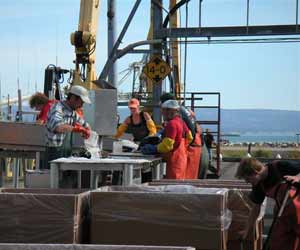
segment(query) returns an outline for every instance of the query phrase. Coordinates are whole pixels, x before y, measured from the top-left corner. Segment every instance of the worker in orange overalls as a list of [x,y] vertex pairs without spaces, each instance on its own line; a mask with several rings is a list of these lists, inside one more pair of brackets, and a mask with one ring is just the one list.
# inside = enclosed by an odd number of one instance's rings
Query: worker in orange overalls
[[[299,181],[299,177],[295,177],[300,173],[300,161],[290,161],[280,160],[271,162],[265,165],[253,158],[247,158],[242,160],[237,170],[236,177],[244,179],[249,183],[252,184],[252,191],[249,197],[255,204],[257,204],[249,215],[248,226],[242,234],[242,239],[246,238],[251,227],[256,219],[260,211],[260,206],[266,197],[272,198],[277,202],[273,213],[276,214],[282,204],[288,185],[285,180],[292,181]],[[299,242],[300,236],[300,196],[298,191],[297,193],[294,187],[289,192],[290,197],[284,209],[282,216],[276,220],[270,238],[270,250],[299,250],[300,248]]]
[[[198,175],[200,170],[200,164],[202,149],[201,135],[202,131],[200,126],[197,124],[195,114],[194,112],[181,105],[179,109],[179,113],[182,119],[185,123],[188,128],[191,132],[193,139],[191,143],[189,145],[187,151],[187,162],[186,175],[186,179],[198,179]],[[160,97],[161,103],[163,103],[168,100],[175,100],[175,96],[173,94],[169,93],[165,93]]]
[[161,153],[166,161],[167,165],[166,178],[169,179],[186,179],[187,159],[187,150],[188,144],[192,141],[192,137],[191,132],[187,127],[183,120],[180,118],[179,111],[180,105],[174,100],[168,100],[162,104],[162,112],[164,120],[166,123],[162,135],[162,142],[156,145],[147,144],[141,148],[142,153],[147,154],[154,154]]

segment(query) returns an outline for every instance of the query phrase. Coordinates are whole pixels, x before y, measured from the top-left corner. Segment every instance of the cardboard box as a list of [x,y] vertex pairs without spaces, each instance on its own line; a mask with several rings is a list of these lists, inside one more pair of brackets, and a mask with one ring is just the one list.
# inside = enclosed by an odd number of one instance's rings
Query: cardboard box
[[115,244],[144,245],[182,246],[189,245],[200,250],[222,250],[226,249],[227,239],[227,229],[230,223],[230,217],[227,212],[227,189],[201,189],[189,186],[180,187],[178,186],[162,186],[158,187],[107,187],[91,192],[91,244]]
[[[247,240],[242,242],[240,241],[235,240],[233,241],[229,240],[231,241],[228,241],[228,249],[233,250],[242,250],[240,249],[247,250],[260,250],[257,247],[257,242],[255,241],[251,241]],[[242,246],[240,245],[243,244]],[[242,247],[243,245],[243,249]]]
[[171,247],[149,246],[130,246],[122,245],[118,246],[110,245],[77,245],[57,244],[53,245],[45,244],[0,244],[0,250],[195,250],[194,248],[190,247]]
[[40,171],[34,170],[26,170],[25,175],[24,186],[27,188],[50,188],[50,170],[46,169],[48,170],[38,170]]
[[185,180],[165,179],[161,179],[163,180],[154,180],[148,185],[172,185],[170,184],[177,185],[208,185],[218,187],[226,186],[227,187],[236,188],[247,189],[251,190],[251,185],[246,183],[245,181],[239,180],[226,180],[216,179],[218,180],[213,179],[209,179]]
[[[248,221],[249,214],[253,206],[253,204],[248,197],[252,187],[244,182],[233,180],[218,180],[220,181],[212,180],[185,180],[181,181],[175,180],[160,180],[149,183],[150,186],[163,185],[184,185],[182,184],[192,185],[198,187],[207,188],[211,187],[212,188],[229,188],[228,199],[228,208],[232,213],[232,222],[229,228],[228,233],[228,249],[231,250],[240,249],[239,232],[244,230]],[[264,209],[262,209],[260,216],[253,227],[253,231],[251,231],[248,238],[244,244],[244,249],[251,250],[261,249],[262,230],[261,230],[264,213]]]
[[262,250],[263,248],[263,236],[262,231],[263,223],[263,219],[258,219],[255,224],[254,226],[255,230],[255,236],[252,236],[247,239],[244,241],[243,242],[243,248],[241,248],[241,244],[240,240],[229,240],[228,243],[228,249],[233,250],[242,250],[240,249],[249,250]]
[[89,207],[89,193],[81,190],[43,189],[2,189],[0,193],[0,243],[60,243],[64,244],[83,243],[88,240],[88,226],[87,215]]

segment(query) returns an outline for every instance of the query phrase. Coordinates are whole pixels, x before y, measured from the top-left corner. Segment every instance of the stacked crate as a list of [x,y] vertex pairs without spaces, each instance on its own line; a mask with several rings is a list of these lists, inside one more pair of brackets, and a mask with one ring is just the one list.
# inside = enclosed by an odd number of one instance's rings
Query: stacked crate
[[88,241],[88,222],[87,217],[89,209],[89,192],[83,192],[82,190],[50,189],[2,189],[0,193],[0,243],[60,243],[64,244],[83,243]]
[[[251,187],[242,182],[234,181],[223,181],[197,180],[191,181],[161,180],[142,186],[134,186],[128,187],[118,186],[106,187],[90,192],[80,190],[52,189],[0,189],[0,243],[79,244],[83,243],[113,245],[182,246],[192,246],[199,250],[241,250],[240,234],[245,228],[252,205],[248,197]],[[261,250],[262,242],[263,212],[255,223],[248,238],[243,243],[243,250]],[[21,250],[23,245],[14,245],[21,248],[11,248]],[[69,246],[60,248],[67,250]],[[82,249],[95,249],[82,247]]]
[[211,189],[196,188],[192,186],[170,186],[148,187],[107,187],[91,192],[91,244],[122,244],[137,245],[184,246],[188,245],[194,247],[199,250],[227,250],[227,230],[230,224],[230,213],[227,209],[228,190],[223,188]]
[[243,250],[261,250],[263,243],[263,228],[264,206],[262,207],[261,212],[255,223],[252,228],[254,229],[249,233],[248,238],[242,242],[240,240],[240,232],[244,230],[248,221],[249,214],[254,204],[249,200],[248,196],[251,190],[251,186],[242,181],[234,180],[185,180],[181,181],[177,180],[162,180],[158,181],[155,181],[149,184],[150,186],[165,185],[192,185],[197,187],[208,188],[229,188],[228,201],[228,208],[232,213],[232,222],[229,228],[228,233],[228,241],[227,246],[229,250],[240,250],[243,243]]
[[50,244],[0,244],[0,250],[195,250],[194,248],[188,247],[170,247],[148,246],[130,246],[122,245],[118,246],[106,245],[80,245],[54,244],[56,245]]

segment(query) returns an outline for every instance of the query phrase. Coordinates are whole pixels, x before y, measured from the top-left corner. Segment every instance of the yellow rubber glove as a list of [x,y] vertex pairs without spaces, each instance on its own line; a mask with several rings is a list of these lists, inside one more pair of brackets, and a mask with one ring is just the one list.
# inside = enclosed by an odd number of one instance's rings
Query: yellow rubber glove
[[189,145],[193,140],[193,137],[191,131],[189,130],[188,134],[187,132],[186,138],[188,142]]
[[114,138],[118,139],[119,138],[124,134],[127,129],[128,125],[124,123],[120,125],[117,129],[117,131],[115,135],[114,134]]
[[147,120],[146,123],[147,127],[149,131],[149,134],[147,135],[151,136],[155,135],[157,133],[156,126],[153,120],[151,119],[149,120]]
[[171,139],[172,138],[165,137],[160,144],[157,145],[157,151],[160,153],[168,153],[172,151],[174,147],[175,140]]

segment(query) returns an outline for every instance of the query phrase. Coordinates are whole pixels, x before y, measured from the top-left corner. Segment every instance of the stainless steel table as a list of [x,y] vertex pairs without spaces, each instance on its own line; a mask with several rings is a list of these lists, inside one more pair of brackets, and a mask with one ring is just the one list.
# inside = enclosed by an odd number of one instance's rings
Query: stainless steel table
[[[123,158],[136,159],[146,159],[152,161],[154,162],[152,163],[157,163],[151,166],[152,175],[152,179],[154,180],[158,180],[162,179],[162,178],[165,173],[166,167],[166,163],[163,162],[162,157],[155,155],[145,155],[139,152],[121,152],[119,153],[113,153],[109,154],[110,157],[115,158],[120,158],[125,159]],[[145,172],[149,171],[147,170],[149,169],[144,169]],[[157,158],[159,161],[160,162],[156,162]]]
[[59,188],[59,178],[62,171],[70,170],[78,172],[78,188],[81,188],[81,171],[89,170],[91,175],[90,182],[90,188],[92,189],[97,188],[97,182],[95,179],[95,174],[104,171],[121,171],[123,174],[123,179],[122,184],[125,186],[141,183],[141,178],[138,182],[134,182],[135,177],[136,175],[139,179],[141,176],[142,169],[153,168],[154,173],[156,171],[158,165],[162,162],[162,158],[142,159],[144,158],[136,159],[123,157],[111,158],[88,159],[84,158],[75,158],[73,157],[69,158],[62,158],[55,160],[51,162],[51,168],[50,172],[51,178],[51,188]]
[[45,151],[45,147],[36,147],[13,145],[7,145],[0,143],[0,187],[4,185],[4,176],[3,172],[5,172],[4,165],[5,165],[3,161],[6,158],[11,158],[15,159],[15,164],[14,164],[12,169],[13,179],[13,187],[18,188],[19,186],[19,181],[20,165],[20,160],[25,159],[35,159],[35,166],[36,170],[39,170],[40,166],[39,167],[41,155],[43,155]]
[[151,159],[160,159],[162,158],[156,155],[145,155],[139,152],[120,152],[118,153],[111,153],[108,155],[112,158],[116,158],[119,157],[123,158],[125,157],[134,158]]

